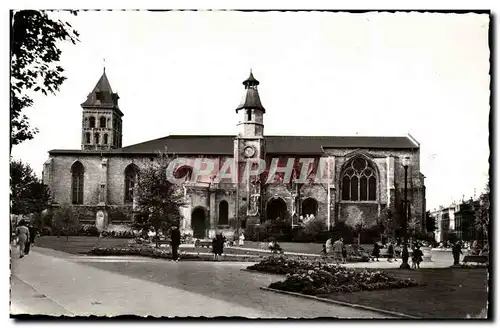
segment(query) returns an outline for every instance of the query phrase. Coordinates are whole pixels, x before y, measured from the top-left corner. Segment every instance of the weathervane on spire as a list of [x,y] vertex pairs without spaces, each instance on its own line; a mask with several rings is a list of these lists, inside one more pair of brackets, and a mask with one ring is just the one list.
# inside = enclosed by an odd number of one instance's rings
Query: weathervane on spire
[[103,57],[103,70],[105,74],[106,67],[105,64],[106,66],[105,57]]

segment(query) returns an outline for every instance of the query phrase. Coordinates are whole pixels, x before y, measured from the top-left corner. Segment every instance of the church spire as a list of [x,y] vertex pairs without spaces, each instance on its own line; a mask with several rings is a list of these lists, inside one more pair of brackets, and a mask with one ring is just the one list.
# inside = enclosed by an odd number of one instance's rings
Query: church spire
[[262,111],[262,113],[265,113],[265,109],[262,105],[260,99],[257,87],[260,83],[253,75],[252,70],[250,70],[250,74],[248,78],[244,82],[243,80],[243,84],[246,90],[241,102],[239,106],[237,107],[236,112],[242,109],[256,109]]

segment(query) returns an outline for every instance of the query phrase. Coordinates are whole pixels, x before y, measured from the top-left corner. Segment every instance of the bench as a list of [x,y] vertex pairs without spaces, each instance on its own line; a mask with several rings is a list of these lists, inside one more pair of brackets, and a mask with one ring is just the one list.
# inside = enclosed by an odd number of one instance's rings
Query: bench
[[474,263],[480,263],[485,264],[483,263],[488,263],[488,257],[484,255],[466,255],[463,259],[463,263],[473,262]]
[[205,248],[203,247],[211,248],[212,246],[212,241],[210,240],[196,240],[195,242],[195,246],[196,248],[200,247]]

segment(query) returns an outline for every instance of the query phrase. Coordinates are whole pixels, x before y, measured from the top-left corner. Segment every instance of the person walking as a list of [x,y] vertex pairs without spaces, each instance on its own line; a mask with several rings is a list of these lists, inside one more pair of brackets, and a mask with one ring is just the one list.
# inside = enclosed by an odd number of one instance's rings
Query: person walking
[[171,239],[172,257],[173,261],[178,262],[179,259],[178,250],[181,240],[180,232],[177,226],[175,224],[171,229]]
[[375,241],[372,252],[373,261],[379,261],[380,251],[380,246],[377,241],[376,243]]
[[392,260],[394,256],[394,247],[392,242],[389,242],[388,247],[388,262],[392,262]]
[[244,242],[245,238],[244,233],[241,233],[239,237],[239,241],[238,245],[240,246],[244,246]]
[[16,235],[18,239],[18,242],[20,254],[20,258],[24,258],[25,252],[26,243],[29,242],[30,237],[30,233],[28,228],[24,220],[21,220],[18,225],[16,229]]
[[416,268],[420,268],[420,264],[423,260],[423,253],[420,249],[420,246],[417,244],[414,249],[412,255],[412,261],[415,266],[416,264]]
[[345,244],[342,244],[342,263],[344,263],[344,265],[347,261],[347,250]]
[[341,238],[337,240],[333,243],[334,260],[338,262],[342,261],[342,254],[343,244],[343,239]]
[[222,254],[223,252],[223,244],[224,242],[222,233],[215,235],[215,237],[212,241],[212,252],[214,255],[214,260],[216,260],[217,261]]
[[454,266],[458,266],[459,265],[460,255],[462,254],[461,245],[459,241],[458,241],[453,245],[452,249],[452,253],[454,260]]

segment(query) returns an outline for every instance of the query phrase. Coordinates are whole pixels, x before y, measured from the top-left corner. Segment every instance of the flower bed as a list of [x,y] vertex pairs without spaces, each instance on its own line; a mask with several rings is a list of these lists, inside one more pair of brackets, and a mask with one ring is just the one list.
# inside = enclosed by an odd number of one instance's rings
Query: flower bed
[[458,265],[453,265],[449,268],[467,269],[483,269],[488,268],[488,264],[486,263],[461,263]]
[[[89,255],[106,256],[124,256],[128,255],[137,256],[143,256],[155,258],[159,258],[172,259],[172,255],[170,250],[159,249],[152,247],[130,247],[126,248],[110,247],[96,247],[88,252]],[[201,259],[201,257],[197,255],[186,254],[182,254],[182,259]]]
[[[107,256],[141,256],[155,258],[172,259],[171,249],[156,248],[151,246],[139,245],[133,245],[135,246],[123,247],[96,247],[87,252],[88,255]],[[180,256],[181,260],[213,261],[213,254],[209,253],[188,254],[180,251]],[[238,256],[231,254],[227,254],[219,258],[219,261],[225,261],[252,262],[256,261],[256,257],[246,256]]]
[[400,279],[392,277],[380,271],[356,270],[336,265],[329,265],[323,262],[317,261],[312,262],[296,260],[292,260],[285,257],[270,257],[246,269],[271,273],[286,274],[286,280],[269,284],[270,288],[312,295],[326,294],[338,292],[350,292],[366,290],[374,290],[392,288],[402,288],[419,285],[412,279]]

